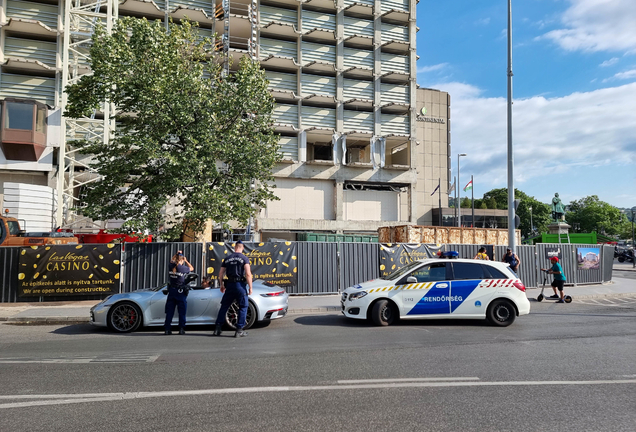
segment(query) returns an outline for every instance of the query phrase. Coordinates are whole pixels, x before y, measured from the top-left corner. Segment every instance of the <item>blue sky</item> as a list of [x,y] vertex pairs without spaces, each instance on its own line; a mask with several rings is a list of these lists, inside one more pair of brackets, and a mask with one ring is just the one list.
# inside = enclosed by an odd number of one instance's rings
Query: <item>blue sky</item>
[[[590,195],[598,195],[600,199],[618,207],[636,207],[636,0],[513,0],[513,141],[515,149],[515,187],[547,204],[556,191],[565,203]],[[462,189],[472,173],[475,178],[475,196],[480,197],[489,190],[506,186],[506,136],[507,0],[420,0],[417,13],[418,82],[420,86],[448,91],[451,95],[452,175],[456,175],[457,153],[468,153],[461,160]]]

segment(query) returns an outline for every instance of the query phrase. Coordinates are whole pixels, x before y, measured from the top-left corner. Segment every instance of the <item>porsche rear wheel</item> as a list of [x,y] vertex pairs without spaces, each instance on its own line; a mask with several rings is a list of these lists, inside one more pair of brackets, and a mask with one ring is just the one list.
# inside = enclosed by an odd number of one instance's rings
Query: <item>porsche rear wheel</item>
[[[228,326],[232,329],[236,329],[236,324],[237,326],[239,308],[238,304],[235,300],[231,305],[226,314],[226,322]],[[248,305],[246,319],[246,323],[244,329],[249,329],[255,323],[257,314],[256,309],[252,302],[248,302]]]
[[122,333],[135,331],[139,328],[142,322],[142,316],[140,308],[135,304],[131,302],[120,302],[111,307],[108,313],[107,322],[109,328],[114,331]]

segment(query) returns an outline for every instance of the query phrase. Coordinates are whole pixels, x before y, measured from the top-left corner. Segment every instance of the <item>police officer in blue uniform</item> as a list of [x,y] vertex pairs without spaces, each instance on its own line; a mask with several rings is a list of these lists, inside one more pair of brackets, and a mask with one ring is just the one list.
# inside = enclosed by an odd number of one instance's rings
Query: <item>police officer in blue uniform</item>
[[169,278],[168,293],[165,308],[166,317],[164,325],[166,335],[172,334],[171,329],[171,325],[175,311],[175,307],[178,308],[179,320],[179,334],[184,335],[185,333],[188,287],[185,282],[185,276],[195,269],[187,260],[180,250],[172,258],[169,265]]
[[[246,323],[246,319],[248,304],[248,295],[252,295],[252,277],[249,260],[243,253],[244,247],[242,241],[237,241],[234,248],[234,252],[224,259],[218,276],[220,283],[220,290],[224,294],[221,303],[221,307],[217,317],[215,330],[213,334],[220,337],[227,310],[236,299],[239,307],[238,319],[234,337],[240,337],[247,336],[247,332],[243,330]],[[228,278],[224,282],[224,276]]]

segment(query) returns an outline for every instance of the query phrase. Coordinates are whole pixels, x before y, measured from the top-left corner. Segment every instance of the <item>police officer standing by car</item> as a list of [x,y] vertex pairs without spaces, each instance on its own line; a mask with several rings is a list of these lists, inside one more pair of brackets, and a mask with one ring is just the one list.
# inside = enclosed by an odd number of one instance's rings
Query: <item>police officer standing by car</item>
[[165,330],[164,334],[168,335],[172,334],[171,329],[171,325],[175,310],[175,307],[178,308],[179,320],[179,334],[184,335],[185,333],[188,287],[185,282],[185,276],[195,269],[187,260],[180,249],[172,258],[169,265],[169,278],[168,293],[165,308],[166,317],[164,325]]
[[[220,283],[220,291],[224,294],[221,303],[221,307],[218,314],[216,322],[216,326],[213,335],[220,336],[227,311],[233,302],[237,301],[239,308],[237,323],[234,337],[239,337],[247,336],[247,332],[244,329],[248,306],[248,295],[252,295],[252,277],[249,260],[243,253],[244,245],[240,240],[235,243],[234,252],[224,259],[220,269],[218,278]],[[227,282],[224,281],[224,276],[227,276]]]

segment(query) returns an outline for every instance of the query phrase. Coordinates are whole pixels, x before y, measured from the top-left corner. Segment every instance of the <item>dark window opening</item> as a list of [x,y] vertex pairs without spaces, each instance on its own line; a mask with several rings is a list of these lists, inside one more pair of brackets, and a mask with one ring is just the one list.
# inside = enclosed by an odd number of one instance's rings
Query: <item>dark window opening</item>
[[323,145],[313,144],[313,160],[328,161],[333,161],[333,149],[331,145]]

